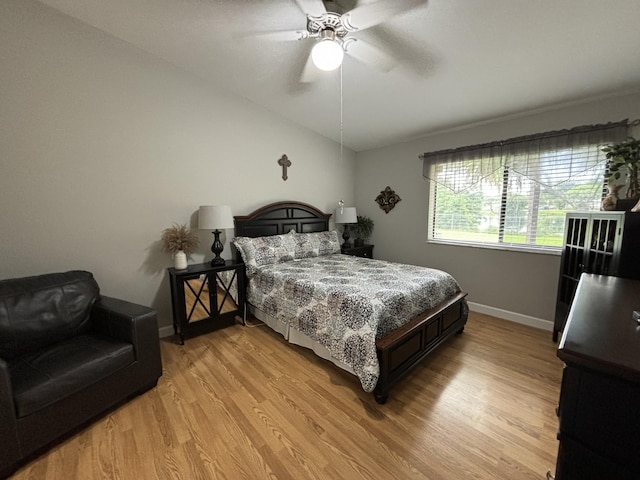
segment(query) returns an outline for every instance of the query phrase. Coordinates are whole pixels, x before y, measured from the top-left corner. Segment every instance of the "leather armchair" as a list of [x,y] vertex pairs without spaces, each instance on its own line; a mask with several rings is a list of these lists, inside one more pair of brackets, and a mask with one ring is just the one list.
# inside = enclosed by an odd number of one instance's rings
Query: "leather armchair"
[[100,295],[98,286],[90,272],[72,271],[0,281],[0,433],[0,478],[8,476],[18,467],[53,444],[125,400],[155,386],[162,372],[156,312],[150,308],[113,298]]

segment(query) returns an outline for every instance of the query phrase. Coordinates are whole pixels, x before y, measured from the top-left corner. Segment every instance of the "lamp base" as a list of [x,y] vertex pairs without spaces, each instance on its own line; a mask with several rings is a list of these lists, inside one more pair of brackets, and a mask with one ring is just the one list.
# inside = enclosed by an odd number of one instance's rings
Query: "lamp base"
[[345,249],[352,248],[352,246],[351,242],[349,242],[350,235],[348,229],[348,224],[345,224],[343,233],[342,237],[344,241],[344,242],[341,247],[341,248]]
[[216,230],[212,232],[214,235],[214,241],[212,245],[211,249],[215,256],[211,263],[212,266],[224,265],[225,261],[220,255],[225,248],[220,240],[220,233],[222,232],[216,229]]

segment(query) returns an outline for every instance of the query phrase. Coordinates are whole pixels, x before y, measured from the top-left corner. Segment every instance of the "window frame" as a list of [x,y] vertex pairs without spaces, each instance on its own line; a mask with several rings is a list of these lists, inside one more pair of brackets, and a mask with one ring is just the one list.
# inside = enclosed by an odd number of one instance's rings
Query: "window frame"
[[479,248],[493,250],[510,251],[561,256],[562,251],[562,247],[543,246],[534,247],[524,244],[478,242],[467,240],[439,239],[433,237],[432,219],[434,215],[435,203],[433,199],[435,192],[433,192],[433,182],[427,180],[428,198],[429,198],[428,205],[427,232],[426,244],[430,244]]
[[[423,160],[423,174],[427,182],[428,204],[427,233],[426,243],[490,249],[541,254],[560,255],[562,251],[563,246],[538,245],[523,243],[504,242],[506,212],[508,207],[509,179],[510,172],[515,171],[514,175],[521,174],[511,168],[511,161],[504,160],[509,155],[500,149],[500,157],[495,157],[491,155],[485,156],[483,150],[501,148],[509,143],[522,142],[529,150],[525,150],[528,159],[530,154],[534,164],[541,156],[544,150],[537,150],[536,155],[531,155],[533,151],[527,141],[570,135],[574,132],[581,135],[585,134],[590,135],[594,132],[594,139],[582,144],[587,146],[587,160],[589,153],[588,149],[596,145],[598,149],[606,143],[611,143],[627,137],[628,119],[623,121],[604,125],[582,126],[567,130],[548,132],[496,142],[455,149],[443,150],[424,154],[419,157]],[[432,174],[430,169],[439,163],[453,163],[466,161],[470,151],[474,156],[473,161],[483,162],[488,158],[500,158],[504,163],[502,176],[503,180],[500,186],[500,210],[498,230],[498,237],[496,241],[459,240],[447,238],[435,238],[434,234],[437,187],[438,181],[430,177]],[[602,183],[601,200],[606,195],[606,163],[602,168]],[[560,153],[564,148],[559,146],[555,149],[546,150]],[[567,170],[572,173],[573,165],[567,163]],[[433,158],[442,158],[428,163]],[[579,176],[582,172],[578,172],[575,177]],[[441,188],[449,188],[443,184]],[[570,148],[576,148],[575,144]],[[558,184],[551,188],[557,188]],[[563,231],[567,225],[563,225]],[[448,158],[450,154],[452,159]]]

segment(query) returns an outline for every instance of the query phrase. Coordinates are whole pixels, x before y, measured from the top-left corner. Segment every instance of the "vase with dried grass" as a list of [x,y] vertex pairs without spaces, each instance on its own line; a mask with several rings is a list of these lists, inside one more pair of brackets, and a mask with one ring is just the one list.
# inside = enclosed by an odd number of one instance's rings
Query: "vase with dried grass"
[[188,265],[187,260],[187,255],[193,252],[199,246],[199,240],[196,232],[191,230],[185,224],[173,224],[172,226],[163,230],[161,238],[163,252],[164,251],[171,254],[174,260],[174,268],[181,270],[186,269]]

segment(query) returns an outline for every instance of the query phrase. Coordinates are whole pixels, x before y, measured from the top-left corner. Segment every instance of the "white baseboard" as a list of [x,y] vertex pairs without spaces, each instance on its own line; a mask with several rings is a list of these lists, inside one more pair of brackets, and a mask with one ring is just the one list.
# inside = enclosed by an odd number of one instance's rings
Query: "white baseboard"
[[173,326],[167,326],[159,328],[159,337],[162,338],[168,337],[174,335],[174,331]]
[[517,323],[548,331],[553,331],[553,322],[551,321],[525,315],[497,308],[471,302],[467,302],[471,311],[489,315]]

